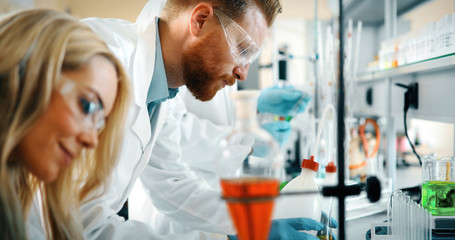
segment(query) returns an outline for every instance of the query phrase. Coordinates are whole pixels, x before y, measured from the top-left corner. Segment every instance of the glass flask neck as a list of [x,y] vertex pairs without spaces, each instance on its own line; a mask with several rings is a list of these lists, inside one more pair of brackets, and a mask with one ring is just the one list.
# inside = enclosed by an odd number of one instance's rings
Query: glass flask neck
[[250,129],[254,129],[258,128],[258,125],[256,117],[257,113],[257,103],[259,92],[255,91],[242,91],[246,93],[234,95],[233,97],[235,101],[236,108],[236,124],[237,128],[240,128],[244,130]]
[[241,129],[244,131],[252,131],[260,128],[255,117],[254,118],[242,119],[237,119],[236,122],[236,127],[237,129]]

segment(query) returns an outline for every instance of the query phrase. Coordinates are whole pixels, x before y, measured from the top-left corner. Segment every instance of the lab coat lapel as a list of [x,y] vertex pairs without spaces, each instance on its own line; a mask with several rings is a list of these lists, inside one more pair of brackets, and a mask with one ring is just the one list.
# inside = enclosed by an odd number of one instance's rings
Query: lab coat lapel
[[134,93],[135,103],[137,106],[138,116],[133,124],[132,129],[140,139],[144,151],[156,129],[151,129],[149,124],[150,120],[146,105],[147,91],[150,85],[153,74],[155,63],[155,56],[156,26],[154,22],[150,21],[146,24],[138,24],[138,41],[132,64],[133,71],[131,76],[134,80]]

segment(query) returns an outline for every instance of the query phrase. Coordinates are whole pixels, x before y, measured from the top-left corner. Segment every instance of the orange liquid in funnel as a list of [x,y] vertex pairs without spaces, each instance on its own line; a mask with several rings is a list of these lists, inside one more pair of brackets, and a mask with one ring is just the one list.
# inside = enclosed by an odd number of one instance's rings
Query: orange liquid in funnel
[[237,230],[239,239],[242,240],[266,240],[268,236],[271,223],[271,219],[274,203],[274,199],[279,193],[279,183],[277,179],[261,178],[240,178],[238,179],[225,179],[221,180],[221,186],[223,190],[223,195],[226,199],[231,217]]

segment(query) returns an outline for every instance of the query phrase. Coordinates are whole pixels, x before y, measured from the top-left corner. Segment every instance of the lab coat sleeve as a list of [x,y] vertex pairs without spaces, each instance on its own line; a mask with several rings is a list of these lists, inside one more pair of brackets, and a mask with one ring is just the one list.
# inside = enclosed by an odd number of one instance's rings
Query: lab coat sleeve
[[[170,109],[170,117],[166,122],[161,131],[147,167],[141,176],[141,181],[155,208],[172,220],[189,227],[207,232],[226,234],[233,234],[234,230],[229,218],[226,206],[222,200],[218,189],[212,187],[202,178],[196,174],[186,162],[182,161],[182,149],[180,145],[189,134],[195,146],[203,151],[211,150],[213,155],[217,155],[219,141],[232,131],[232,127],[221,127],[214,124],[209,121],[200,119],[185,110],[183,103],[176,97],[173,105]],[[217,159],[213,158],[206,162],[207,165],[215,165]],[[191,129],[181,129],[182,125]]]
[[43,217],[41,213],[43,212],[42,209],[41,196],[39,190],[35,195],[33,199],[32,206],[31,204],[26,223],[27,239],[46,239],[46,235],[44,230],[42,218]]
[[[94,200],[88,205],[86,205],[80,210],[84,212],[86,217],[83,221],[85,227],[84,231],[85,235],[85,239],[96,239],[117,240],[126,239],[130,240],[137,239],[167,239],[156,234],[147,224],[137,221],[129,220],[125,221],[123,217],[118,216],[112,208],[105,207],[107,206],[100,201],[98,205]],[[96,206],[89,206],[94,205]]]
[[[107,194],[92,200],[82,206],[81,211],[84,227],[84,239],[93,239],[120,240],[127,239],[131,240],[136,239],[180,239],[177,237],[168,235],[165,237],[158,234],[148,225],[141,222],[128,220],[127,222],[121,217],[119,217],[106,199],[112,198],[115,193],[109,190]],[[42,211],[40,199],[39,197],[35,197],[27,219],[27,233],[28,239],[46,239],[46,235],[44,231],[42,216]]]
[[[115,240],[126,239],[130,240],[137,239],[165,239],[157,233],[148,225],[141,222],[128,220],[126,222],[123,217],[118,216],[117,213],[120,210],[128,195],[129,186],[134,183],[133,175],[135,175],[134,170],[140,166],[137,162],[142,153],[139,142],[131,130],[127,130],[125,137],[127,140],[122,147],[120,160],[114,170],[112,177],[105,189],[100,187],[93,193],[93,197],[81,206],[80,210],[84,228],[84,237],[87,239],[98,239]],[[135,114],[129,114],[127,122],[129,126]]]
[[[116,214],[128,197],[133,186],[143,169],[147,164],[154,142],[154,133],[159,131],[158,123],[152,131],[149,126],[150,122],[144,99],[144,86],[148,86],[147,82],[153,74],[153,68],[148,67],[143,69],[138,69],[144,65],[154,66],[154,44],[155,39],[154,18],[143,23],[139,22],[135,24],[117,19],[108,19],[91,18],[83,20],[106,42],[117,58],[122,62],[132,80],[134,103],[128,115],[126,134],[124,138],[120,159],[106,189],[100,189],[94,197],[80,208],[84,229],[85,239],[185,239],[180,237],[168,235],[164,236],[160,235],[148,225],[137,221],[125,220]],[[143,10],[150,17],[156,1],[150,1]],[[165,115],[160,112],[160,116],[156,122],[161,122],[160,117]]]

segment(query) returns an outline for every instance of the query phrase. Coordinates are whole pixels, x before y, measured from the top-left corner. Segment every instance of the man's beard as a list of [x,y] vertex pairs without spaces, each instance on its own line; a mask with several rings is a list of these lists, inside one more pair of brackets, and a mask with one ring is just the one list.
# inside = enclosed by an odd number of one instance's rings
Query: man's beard
[[235,79],[232,75],[224,74],[221,75],[216,72],[221,72],[217,64],[221,62],[219,54],[208,51],[203,52],[201,49],[216,49],[217,45],[221,43],[214,41],[211,37],[200,41],[186,51],[183,52],[183,76],[187,87],[197,100],[208,101],[212,99],[221,88],[221,83],[224,79],[229,85],[235,84]]

